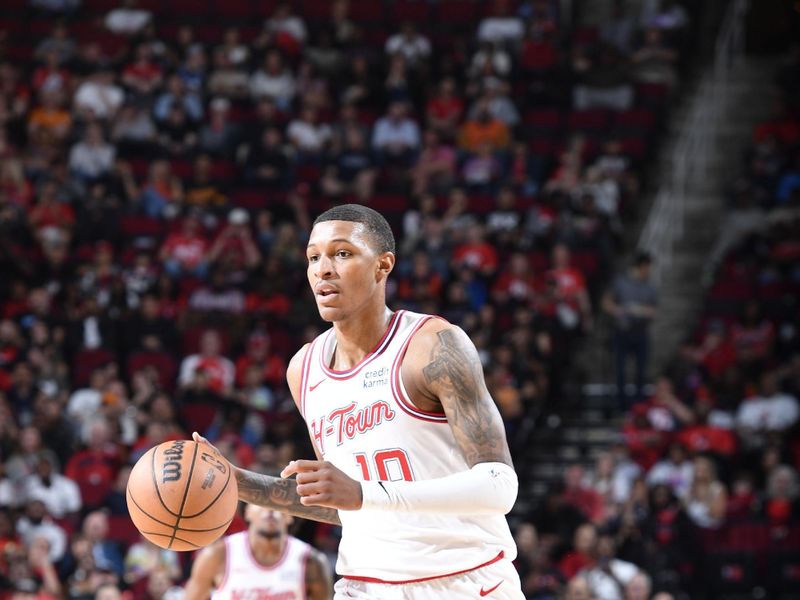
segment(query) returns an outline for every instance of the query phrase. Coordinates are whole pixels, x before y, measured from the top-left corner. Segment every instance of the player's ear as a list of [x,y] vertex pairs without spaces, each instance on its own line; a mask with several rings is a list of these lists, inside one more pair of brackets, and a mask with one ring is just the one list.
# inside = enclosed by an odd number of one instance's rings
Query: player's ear
[[379,256],[378,261],[378,276],[388,277],[395,265],[396,259],[394,253],[390,252],[384,252]]

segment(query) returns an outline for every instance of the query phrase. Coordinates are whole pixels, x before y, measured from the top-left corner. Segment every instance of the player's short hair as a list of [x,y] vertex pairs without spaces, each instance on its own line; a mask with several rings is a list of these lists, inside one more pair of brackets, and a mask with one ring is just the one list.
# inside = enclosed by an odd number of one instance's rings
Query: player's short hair
[[374,242],[374,248],[378,253],[389,252],[395,253],[395,239],[390,226],[384,217],[374,209],[358,204],[344,204],[329,209],[318,216],[314,221],[313,225],[323,222],[337,220],[358,223],[362,223]]

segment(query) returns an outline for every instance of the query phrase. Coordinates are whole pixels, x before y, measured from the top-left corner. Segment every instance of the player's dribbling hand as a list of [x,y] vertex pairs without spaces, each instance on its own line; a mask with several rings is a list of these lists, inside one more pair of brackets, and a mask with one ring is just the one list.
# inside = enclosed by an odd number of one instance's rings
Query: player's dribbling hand
[[359,482],[351,478],[327,461],[305,460],[296,460],[290,462],[281,473],[281,477],[286,478],[296,474],[297,490],[301,503],[306,506],[320,506],[343,510],[357,510],[361,508],[363,499],[361,486]]

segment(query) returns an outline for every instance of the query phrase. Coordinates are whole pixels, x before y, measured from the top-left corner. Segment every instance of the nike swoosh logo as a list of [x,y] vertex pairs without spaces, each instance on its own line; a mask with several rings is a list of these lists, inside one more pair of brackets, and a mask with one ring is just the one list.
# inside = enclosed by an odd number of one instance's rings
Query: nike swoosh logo
[[313,392],[320,384],[327,380],[327,378],[324,378],[317,383],[313,385],[309,386],[308,390],[309,392]]
[[503,582],[503,580],[502,580],[495,585],[487,590],[482,587],[479,593],[481,597],[484,597],[490,594],[498,588]]

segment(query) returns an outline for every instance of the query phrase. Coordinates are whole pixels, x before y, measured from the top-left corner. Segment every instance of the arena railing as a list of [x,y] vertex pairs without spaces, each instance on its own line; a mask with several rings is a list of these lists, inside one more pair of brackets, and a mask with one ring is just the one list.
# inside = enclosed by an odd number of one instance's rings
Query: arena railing
[[718,130],[719,123],[727,108],[728,94],[732,71],[744,53],[745,19],[749,0],[732,0],[723,19],[715,45],[713,62],[705,70],[691,104],[681,132],[672,150],[669,173],[662,174],[661,183],[646,222],[639,239],[638,248],[649,252],[654,256],[653,279],[657,286],[667,271],[672,267],[676,242],[682,239],[685,229],[687,197],[695,193],[695,185],[708,176],[708,167]]

